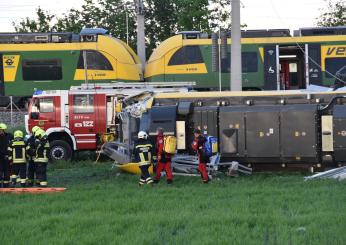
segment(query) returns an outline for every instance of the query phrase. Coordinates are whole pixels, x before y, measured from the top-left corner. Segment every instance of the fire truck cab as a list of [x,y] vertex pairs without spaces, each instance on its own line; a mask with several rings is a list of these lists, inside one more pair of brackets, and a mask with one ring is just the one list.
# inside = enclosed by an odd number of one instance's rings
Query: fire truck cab
[[73,87],[69,90],[40,91],[36,91],[31,100],[25,120],[26,131],[30,134],[33,127],[38,126],[44,129],[48,136],[50,143],[50,151],[49,156],[51,160],[66,160],[70,159],[75,151],[88,150],[95,150],[102,144],[105,135],[111,136],[111,139],[115,138],[119,132],[119,125],[120,121],[117,116],[121,109],[123,100],[129,96],[137,95],[146,92],[182,92],[187,91],[186,86],[181,84],[174,86],[160,85],[156,84],[149,87],[140,83],[132,84],[127,83],[118,85],[104,85],[100,84],[92,86],[93,85]]

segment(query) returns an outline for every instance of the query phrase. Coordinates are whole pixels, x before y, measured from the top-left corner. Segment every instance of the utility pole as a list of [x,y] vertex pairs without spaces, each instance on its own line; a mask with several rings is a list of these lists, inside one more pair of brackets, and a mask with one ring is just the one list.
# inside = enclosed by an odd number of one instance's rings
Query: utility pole
[[146,50],[145,43],[145,26],[144,11],[144,7],[143,0],[134,0],[137,17],[137,53],[141,61],[142,65],[142,70],[144,70],[146,62],[146,53],[145,48]]
[[241,91],[242,89],[242,79],[241,46],[241,40],[240,17],[240,0],[232,0],[231,5],[232,10],[231,21],[232,21],[231,26],[231,81],[230,79],[231,83],[230,85],[231,91]]

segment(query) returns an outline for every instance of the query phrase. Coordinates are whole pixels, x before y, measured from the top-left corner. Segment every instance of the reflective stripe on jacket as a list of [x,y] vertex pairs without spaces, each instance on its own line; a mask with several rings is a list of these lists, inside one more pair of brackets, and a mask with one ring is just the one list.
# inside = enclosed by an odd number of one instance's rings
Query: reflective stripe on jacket
[[134,152],[136,159],[136,160],[140,165],[144,165],[151,164],[152,158],[153,146],[150,142],[149,140],[139,139],[136,143],[134,148]]
[[14,164],[21,163],[26,163],[26,145],[23,139],[14,139],[10,144],[8,148],[8,152],[9,160],[13,162]]
[[50,146],[48,140],[47,140],[43,139],[45,140],[40,140],[40,141],[37,147],[35,156],[33,157],[33,161],[36,162],[47,163],[48,161],[48,153]]

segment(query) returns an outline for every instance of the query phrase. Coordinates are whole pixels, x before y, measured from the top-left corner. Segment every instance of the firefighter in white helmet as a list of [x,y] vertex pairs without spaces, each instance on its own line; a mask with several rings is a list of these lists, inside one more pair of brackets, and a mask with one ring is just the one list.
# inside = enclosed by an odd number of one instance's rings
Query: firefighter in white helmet
[[138,134],[138,139],[135,144],[134,149],[134,155],[136,160],[139,164],[139,167],[141,171],[141,177],[140,175],[139,185],[141,186],[145,184],[150,184],[154,183],[149,173],[149,168],[152,163],[153,150],[153,146],[149,139],[148,140],[148,135],[145,131],[140,131]]

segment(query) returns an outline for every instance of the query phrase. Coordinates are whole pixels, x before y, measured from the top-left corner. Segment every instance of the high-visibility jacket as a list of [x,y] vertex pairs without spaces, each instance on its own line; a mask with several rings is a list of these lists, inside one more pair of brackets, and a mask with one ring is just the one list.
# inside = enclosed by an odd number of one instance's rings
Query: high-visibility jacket
[[151,140],[139,139],[135,144],[134,149],[134,153],[136,160],[140,165],[144,165],[151,164],[152,160],[153,150],[153,146],[150,141]]
[[26,163],[27,158],[26,157],[26,151],[27,147],[23,139],[21,138],[15,138],[10,144],[8,148],[8,155],[9,160],[13,162],[13,164],[22,163]]
[[47,163],[48,161],[48,154],[50,146],[47,137],[43,137],[43,138],[35,140],[35,145],[36,147],[35,154],[33,157],[33,161],[39,163]]

